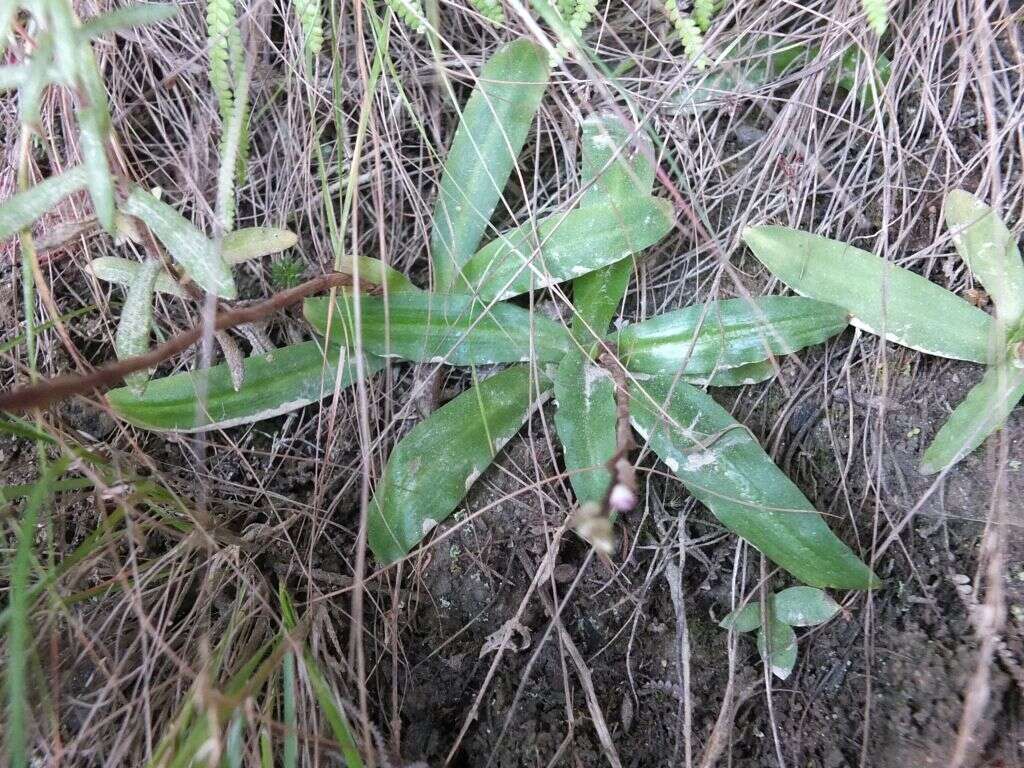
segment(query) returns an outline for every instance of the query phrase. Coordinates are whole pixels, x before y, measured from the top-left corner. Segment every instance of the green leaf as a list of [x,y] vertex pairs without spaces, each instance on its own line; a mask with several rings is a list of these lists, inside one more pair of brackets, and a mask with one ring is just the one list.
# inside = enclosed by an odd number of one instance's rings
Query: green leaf
[[445,291],[461,284],[458,278],[461,268],[476,250],[509,178],[541,100],[549,78],[549,56],[541,46],[527,40],[518,40],[499,49],[484,66],[478,83],[465,107],[446,161],[434,214],[431,244],[431,255],[436,290]]
[[62,199],[84,187],[86,183],[86,172],[81,166],[77,166],[59,175],[48,179],[12,197],[0,204],[0,242],[21,230],[30,226],[33,222],[52,208]]
[[701,386],[726,387],[745,386],[759,383],[775,376],[776,368],[770,360],[724,369],[720,368],[709,374],[692,376],[685,374],[682,378],[689,383]]
[[[311,341],[288,346],[264,355],[250,356],[244,360],[244,384],[237,392],[233,387],[228,366],[222,363],[203,370],[186,372],[151,381],[142,397],[135,396],[127,387],[113,390],[107,394],[108,403],[118,416],[140,427],[153,430],[185,432],[221,428],[263,420],[298,409],[333,393],[339,369],[338,349],[328,350],[324,361],[324,352],[319,342]],[[357,366],[354,358],[347,355],[341,373],[341,387],[345,388],[356,380]],[[383,361],[368,356],[362,364],[366,376],[383,368]]]
[[[45,88],[54,80],[56,74],[53,70],[53,36],[44,32],[37,35],[35,48],[27,65],[28,69],[19,91],[19,120],[24,124],[38,126],[40,119],[39,109]],[[5,39],[9,26],[0,37]]]
[[449,516],[496,454],[521,427],[531,411],[537,393],[529,367],[515,366],[489,378],[455,398],[418,425],[394,447],[369,508],[368,539],[370,547],[380,562],[390,563],[402,558],[436,525]]
[[79,33],[86,39],[95,39],[111,32],[116,32],[132,28],[154,24],[167,20],[176,15],[178,9],[171,3],[145,3],[118,8],[104,13],[86,21],[80,26]]
[[758,649],[765,664],[769,666],[773,674],[783,680],[787,679],[795,666],[797,655],[797,644],[795,632],[792,627],[778,620],[774,620],[769,623],[770,634],[762,628],[758,631],[757,640]]
[[837,86],[856,95],[857,99],[866,107],[870,107],[874,104],[876,94],[880,94],[891,77],[891,62],[884,54],[878,53],[873,62],[868,59],[865,69],[869,76],[875,77],[873,83],[865,77],[863,73],[858,73],[858,69],[864,58],[862,49],[856,45],[850,47],[843,55],[838,69],[833,76]]
[[941,287],[914,273],[894,265],[873,254],[844,243],[797,230],[774,226],[747,228],[742,237],[760,261],[777,277],[798,293],[843,307],[852,315],[851,322],[860,328],[912,349],[949,358],[985,363],[989,358],[989,344],[992,322],[987,314]]
[[[152,322],[152,305],[154,286],[157,276],[162,270],[162,263],[157,259],[148,259],[139,268],[129,288],[121,312],[115,338],[115,351],[120,360],[144,354],[148,349]],[[141,371],[125,377],[128,387],[137,395],[142,395],[149,374]]]
[[6,65],[0,67],[0,92],[16,89],[22,86],[29,74],[30,69],[28,65]]
[[959,253],[993,301],[997,316],[1010,327],[1016,326],[1024,317],[1024,264],[1016,240],[995,211],[972,194],[960,189],[949,192],[946,198],[945,215],[947,225],[952,231],[953,241]]
[[237,264],[289,249],[297,243],[297,236],[291,230],[268,227],[249,227],[227,233],[222,237],[221,256],[228,265]]
[[361,280],[386,289],[388,293],[415,292],[420,290],[402,273],[389,266],[379,259],[358,255],[349,255],[341,266],[341,271],[354,276],[357,268]]
[[807,627],[819,625],[833,618],[841,609],[839,605],[821,589],[805,586],[797,586],[782,590],[774,595],[773,606],[775,618],[779,621],[794,627]]
[[706,505],[723,524],[803,582],[816,586],[846,589],[865,589],[879,585],[876,578],[854,553],[832,533],[819,513],[770,458],[752,436],[707,394],[670,376],[655,376],[634,385],[630,412],[636,428],[666,465],[679,477],[693,496]]
[[142,220],[163,244],[174,259],[201,288],[222,298],[233,299],[237,297],[237,291],[230,269],[221,256],[215,244],[204,235],[174,209],[141,188],[134,188],[127,199],[124,208],[125,212]]
[[[143,266],[138,262],[118,257],[105,256],[91,260],[85,267],[86,271],[101,280],[122,285],[129,286],[133,284]],[[158,292],[181,297],[186,295],[185,291],[172,275],[162,268],[157,274],[154,285],[154,290]]]
[[78,109],[77,117],[80,130],[80,148],[84,166],[88,175],[88,189],[95,211],[97,219],[106,232],[112,235],[116,233],[116,218],[117,212],[114,193],[114,183],[111,174],[106,152],[108,118],[103,107],[97,106]]
[[720,627],[737,632],[748,632],[757,629],[761,626],[761,613],[759,601],[751,601],[741,608],[731,612],[718,623]]
[[557,406],[555,421],[557,432],[564,449],[565,467],[578,502],[582,504],[589,502],[604,503],[611,479],[607,465],[617,450],[616,431],[617,414],[614,384],[608,372],[587,359],[579,351],[572,351],[560,363],[555,379],[554,389]]
[[[639,146],[630,161],[630,130],[612,114],[591,116],[584,121],[582,133],[581,182],[585,188],[581,200],[581,206],[618,202],[648,196],[653,188],[655,169],[648,157],[650,142],[643,133],[631,140]],[[573,331],[583,344],[590,342],[595,335],[599,338],[606,332],[625,295],[633,269],[633,259],[627,258],[573,280],[573,300],[577,313],[573,320]]]
[[[395,357],[418,362],[445,362],[452,365],[490,364],[533,360],[558,362],[570,348],[569,336],[563,327],[547,318],[514,305],[499,303],[489,307],[470,296],[421,292],[404,292],[385,297],[359,295],[360,332],[363,348],[377,355]],[[355,300],[352,293],[340,293],[335,302],[328,336],[329,298],[308,298],[303,305],[304,316],[316,331],[334,343],[356,347]]]
[[837,306],[799,297],[766,296],[757,298],[750,302],[745,299],[722,300],[667,313],[627,327],[612,336],[624,362],[631,371],[656,374],[681,372],[691,376],[705,376],[716,370],[733,368],[763,361],[777,355],[788,354],[824,341],[842,331],[847,325],[847,313]]
[[949,417],[925,452],[919,470],[924,474],[932,474],[943,470],[955,464],[974,450],[993,432],[1002,427],[1011,412],[1024,396],[1024,369],[1002,363],[988,367],[980,383],[974,386]]
[[505,233],[475,254],[464,267],[463,274],[470,289],[486,299],[502,299],[569,280],[623,259],[659,241],[671,228],[673,219],[671,204],[664,200],[647,197],[618,202],[606,202],[567,212],[559,212],[546,217],[538,223],[530,222]]

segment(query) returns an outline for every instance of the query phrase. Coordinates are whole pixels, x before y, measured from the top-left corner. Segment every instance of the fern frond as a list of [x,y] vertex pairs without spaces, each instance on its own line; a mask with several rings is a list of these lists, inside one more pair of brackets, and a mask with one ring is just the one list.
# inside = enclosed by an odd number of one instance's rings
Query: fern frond
[[563,19],[567,21],[571,18],[576,6],[575,0],[558,0],[553,5]]
[[701,31],[706,33],[710,27],[711,21],[718,9],[718,5],[715,0],[694,0],[692,16],[694,21]]
[[703,34],[694,19],[680,11],[677,0],[665,0],[664,9],[683,47],[685,54],[693,63],[696,68],[702,70],[706,68],[708,62],[702,51],[704,43]]
[[217,102],[222,125],[229,121],[233,110],[232,79],[231,63],[232,59],[230,36],[232,29],[237,29],[235,17],[234,0],[209,0],[207,7],[207,36],[209,47],[209,77]]
[[862,7],[870,27],[872,28],[877,35],[881,36],[886,30],[888,22],[888,0],[861,0]]
[[387,4],[397,16],[403,20],[411,29],[417,33],[421,33],[425,31],[425,17],[422,5],[420,0],[386,0]]
[[597,0],[577,0],[575,7],[568,21],[569,26],[577,36],[581,36],[589,24],[596,10]]
[[295,0],[295,9],[303,35],[303,48],[307,57],[314,58],[321,50],[324,42],[323,17],[320,0]]
[[505,14],[500,2],[500,0],[470,0],[471,4],[479,13],[493,24],[499,24],[505,22]]

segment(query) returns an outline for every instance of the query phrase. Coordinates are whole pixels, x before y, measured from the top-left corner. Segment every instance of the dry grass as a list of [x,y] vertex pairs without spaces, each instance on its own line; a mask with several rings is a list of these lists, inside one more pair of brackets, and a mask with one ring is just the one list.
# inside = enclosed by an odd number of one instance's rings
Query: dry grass
[[[630,763],[622,692],[634,719],[662,716],[645,705],[644,682],[667,677],[682,695],[666,718],[666,764],[710,765],[718,755],[755,753],[748,736],[732,732],[733,707],[771,684],[751,688],[748,648],[720,633],[729,672],[718,690],[695,690],[691,600],[679,574],[721,572],[736,601],[759,587],[758,558],[713,526],[659,474],[647,471],[646,508],[623,528],[623,555],[610,566],[582,556],[568,582],[552,575],[571,499],[545,413],[532,420],[523,450],[482,479],[471,516],[399,568],[378,573],[359,544],[360,512],[394,442],[419,418],[411,367],[398,364],[359,387],[271,423],[172,440],[58,408],[42,418],[47,431],[62,440],[99,447],[111,460],[95,494],[62,494],[36,548],[47,571],[119,507],[126,516],[84,562],[62,575],[32,612],[37,700],[31,743],[42,765],[143,765],[194,707],[187,729],[208,721],[206,757],[221,754],[235,710],[246,721],[245,764],[257,764],[261,732],[279,748],[291,738],[278,665],[268,671],[267,686],[233,698],[230,680],[282,627],[276,584],[286,583],[307,620],[296,634],[347,708],[355,731],[378,765],[396,764],[407,745],[405,703],[430,687],[416,671],[460,639],[459,633],[423,653],[425,628],[453,595],[435,592],[430,560],[473,541],[455,560],[514,597],[480,604],[491,624],[533,616],[533,644],[503,705],[486,716],[514,647],[472,666],[460,712],[436,738],[433,756],[501,764],[518,746],[493,736],[466,739],[484,722],[508,731],[533,683],[533,663],[556,648],[565,703],[558,748],[521,755],[521,765]],[[741,31],[820,47],[818,62],[789,82],[726,98],[698,117],[685,113],[678,100],[697,75],[679,55],[659,6],[628,1],[602,4],[586,40],[617,77],[572,62],[558,68],[500,221],[519,221],[572,199],[581,118],[595,109],[615,108],[654,134],[661,173],[656,191],[678,203],[679,228],[640,262],[623,318],[630,321],[714,297],[778,291],[738,245],[742,228],[765,221],[808,227],[876,251],[959,292],[972,286],[937,215],[944,191],[961,185],[1000,205],[1010,223],[1024,222],[1024,68],[1019,9],[954,0],[898,4],[893,13],[892,78],[880,103],[870,107],[830,84],[828,69],[852,45],[872,56],[877,44],[853,1],[727,3],[707,37],[711,52],[723,50]],[[338,248],[378,257],[426,286],[426,244],[435,185],[456,115],[444,82],[463,100],[474,73],[501,41],[542,30],[511,2],[507,28],[491,28],[463,4],[440,3],[438,46],[392,22],[381,83],[366,100],[367,74],[379,42],[358,4],[335,6],[328,43],[310,73],[302,65],[300,30],[286,4],[254,0],[239,6],[252,63],[252,142],[248,180],[239,190],[238,225],[286,225],[298,232],[309,276],[331,268]],[[915,514],[931,511],[946,486],[904,477],[894,458],[892,420],[914,381],[941,383],[935,362],[847,333],[770,384],[742,391],[734,409],[859,551],[930,596],[914,543]],[[219,124],[207,77],[203,4],[183,4],[177,20],[97,45],[127,169],[138,181],[161,187],[205,229],[213,230]],[[945,727],[965,765],[984,747],[968,739],[986,715],[1000,638],[1022,629],[1003,626],[1002,579],[1020,522],[1019,502],[1007,496],[1012,431],[977,472],[992,493],[976,499],[977,519],[987,521],[981,553],[956,568],[975,573],[977,651],[965,707]],[[114,247],[98,236],[48,254],[42,272],[62,312],[95,302],[98,311],[69,324],[74,352],[52,330],[41,335],[40,371],[51,374],[111,358],[117,295],[83,278],[82,265]],[[295,704],[299,765],[337,764],[337,743],[300,662]],[[70,104],[56,92],[45,101],[46,141],[35,154],[40,174],[73,156]],[[617,628],[582,654],[571,623],[558,619],[583,590]],[[653,670],[639,639],[670,585],[672,664]],[[842,737],[863,766],[886,765],[871,745],[877,717],[870,681],[856,716],[865,726]],[[872,601],[851,598],[868,676],[885,674],[873,648],[880,632]],[[4,99],[0,198],[14,189],[16,109]],[[615,698],[588,676],[613,642],[627,647]],[[762,759],[788,765],[801,747],[774,712]],[[32,480],[32,451],[10,442],[0,463],[9,484]],[[269,262],[238,270],[244,297],[270,295]],[[791,430],[805,418],[825,434],[826,455],[808,456]],[[114,482],[144,475],[178,497],[162,498]],[[0,358],[3,386],[24,379],[24,361],[9,353]],[[301,323],[282,316],[268,330],[280,342],[303,333]],[[197,321],[168,306],[157,314],[167,333]],[[497,515],[530,525],[520,537],[482,523]],[[3,288],[4,327],[14,336],[16,292]],[[587,753],[580,746],[597,722],[603,750]],[[16,252],[5,245],[3,268],[14,285]],[[75,4],[83,17],[113,4],[89,0]],[[555,293],[548,307],[567,318],[569,310]],[[57,217],[82,213],[73,200]]]

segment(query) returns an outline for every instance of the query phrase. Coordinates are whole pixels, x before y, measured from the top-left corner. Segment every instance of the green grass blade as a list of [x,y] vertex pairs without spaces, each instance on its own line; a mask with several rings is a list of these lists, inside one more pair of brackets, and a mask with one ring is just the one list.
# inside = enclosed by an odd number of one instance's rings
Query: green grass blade
[[873,254],[841,242],[793,229],[774,226],[747,228],[742,237],[760,261],[777,277],[799,294],[843,307],[852,315],[851,322],[860,328],[912,349],[948,358],[988,362],[992,321],[990,316],[941,287],[910,271],[893,265]]
[[[96,278],[104,281],[126,286],[131,286],[136,280],[142,268],[142,263],[118,257],[104,256],[92,260],[85,266],[85,270]],[[167,270],[161,269],[157,274],[154,284],[154,291],[183,298],[186,294],[184,290]]]
[[124,212],[142,220],[163,244],[171,255],[197,284],[205,290],[223,298],[232,299],[237,298],[237,290],[229,267],[221,256],[215,244],[204,235],[174,209],[143,189],[134,188],[125,203]]
[[[647,439],[652,449],[706,507],[726,526],[806,584],[844,589],[867,589],[879,583],[867,566],[831,532],[820,514],[769,457],[754,438],[707,394],[682,382],[674,383],[674,376],[656,376],[635,384],[630,413],[638,432]],[[672,421],[665,421],[663,410]]]
[[656,374],[681,372],[689,376],[707,376],[717,370],[734,368],[762,362],[776,355],[788,354],[824,341],[847,328],[847,313],[840,307],[800,297],[767,296],[748,301],[744,299],[729,299],[670,312],[627,327],[612,336],[626,365],[631,371]]
[[[580,203],[583,207],[604,202],[616,203],[649,196],[653,187],[655,168],[647,156],[651,149],[649,139],[642,133],[631,140],[629,130],[615,115],[593,115],[584,121],[582,132],[581,183],[585,187]],[[573,331],[584,344],[590,342],[594,334],[600,335],[606,332],[625,295],[633,269],[633,259],[626,258],[573,280],[573,300],[577,313],[573,320]],[[630,160],[630,152],[636,144],[635,156]]]
[[549,57],[541,46],[526,40],[518,40],[499,49],[483,67],[479,83],[466,105],[446,161],[434,214],[431,251],[435,290],[445,291],[457,286],[459,271],[476,250],[509,178],[541,100],[549,78]]
[[282,676],[283,720],[284,730],[282,759],[284,768],[295,768],[298,764],[298,734],[296,692],[297,681],[296,676],[296,661],[294,652],[289,651],[284,654],[282,665]]
[[555,421],[557,432],[564,449],[565,467],[579,504],[604,502],[611,479],[606,465],[617,450],[616,433],[617,414],[614,385],[608,372],[587,360],[580,352],[572,351],[560,363],[555,379],[554,389],[557,406]]
[[792,627],[780,621],[774,619],[769,623],[770,637],[763,627],[758,631],[757,640],[758,649],[765,664],[769,666],[773,674],[783,680],[787,679],[795,666],[797,655],[797,643],[795,633]]
[[807,627],[819,625],[833,618],[841,609],[839,605],[821,589],[805,586],[795,586],[783,590],[775,594],[773,600],[774,615],[777,620],[794,627]]
[[[141,265],[128,291],[120,316],[115,337],[115,349],[118,359],[125,359],[143,354],[148,350],[152,323],[153,295],[156,278],[162,270],[162,264],[158,259],[150,258]],[[141,395],[149,376],[148,372],[137,372],[124,377],[128,387],[137,395]]]
[[[488,364],[528,361],[533,358],[548,362],[558,362],[569,349],[569,336],[562,326],[547,318],[510,304],[499,303],[489,307],[470,296],[421,292],[405,292],[386,297],[359,295],[360,332],[363,348],[376,355],[391,356],[418,362],[445,362],[452,365]],[[354,325],[356,309],[353,294],[341,293],[337,298],[330,316],[329,341],[354,347],[356,343]],[[305,317],[318,333],[327,335],[330,300],[325,297],[305,300],[303,309]]]
[[1024,263],[1015,238],[1003,222],[996,211],[965,190],[953,190],[946,196],[945,211],[946,223],[952,232],[953,240],[959,254],[992,299],[997,316],[1010,327],[1016,326],[1024,317]]
[[167,20],[175,16],[178,10],[175,5],[168,3],[144,3],[111,10],[84,22],[79,29],[80,35],[87,39],[94,39],[109,33],[157,23]]
[[977,448],[994,431],[999,429],[1024,395],[1024,370],[1011,365],[1000,364],[988,367],[980,383],[970,390],[963,402],[955,409],[926,450],[921,462],[920,471],[924,474],[933,474],[953,465]]
[[85,187],[88,175],[83,167],[77,166],[57,176],[48,179],[12,197],[0,204],[0,241],[4,240],[21,230],[27,228],[37,219],[56,205],[60,200]]
[[[118,416],[138,426],[153,430],[186,432],[227,427],[267,419],[302,407],[333,393],[338,372],[338,349],[327,350],[325,362],[322,346],[314,341],[287,346],[264,355],[250,356],[244,360],[244,383],[237,392],[233,387],[228,366],[222,363],[200,371],[190,371],[151,381],[141,397],[135,396],[127,387],[113,390],[107,394],[108,403]],[[341,376],[342,389],[356,381],[356,362],[348,355]],[[383,361],[368,356],[363,363],[368,376],[383,367]]]
[[640,197],[629,201],[607,202],[568,212],[554,213],[537,223],[529,222],[501,235],[474,255],[462,270],[471,291],[488,300],[505,298],[572,279],[617,262],[661,240],[671,229],[673,218],[671,205],[666,201],[651,197]]
[[337,704],[337,694],[329,685],[310,654],[307,650],[304,658],[306,671],[309,678],[322,715],[327,721],[334,739],[339,745],[347,768],[363,768],[364,764],[350,726],[342,708]]
[[376,556],[382,563],[391,563],[403,557],[436,525],[448,517],[464,497],[475,480],[489,465],[498,451],[522,426],[532,409],[536,393],[529,367],[517,366],[490,377],[443,406],[415,428],[395,446],[370,505],[367,541]]

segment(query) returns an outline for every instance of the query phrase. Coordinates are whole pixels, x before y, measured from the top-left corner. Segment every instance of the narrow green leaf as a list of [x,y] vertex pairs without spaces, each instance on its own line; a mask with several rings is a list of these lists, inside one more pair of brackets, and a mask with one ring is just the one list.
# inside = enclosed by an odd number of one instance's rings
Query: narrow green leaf
[[[586,188],[581,198],[581,206],[648,197],[653,187],[655,168],[647,156],[651,150],[649,138],[641,134],[631,140],[629,131],[615,115],[593,115],[584,121],[582,132],[581,183]],[[589,343],[595,334],[599,337],[606,332],[625,295],[634,266],[633,259],[627,258],[573,279],[573,302],[577,312],[573,319],[573,331],[583,344]],[[635,155],[630,160],[630,150],[636,145]]]
[[294,652],[289,651],[284,654],[282,666],[282,699],[284,734],[282,755],[284,768],[298,768],[298,734],[296,692],[296,661]]
[[124,208],[126,213],[142,220],[163,244],[171,255],[200,287],[223,298],[232,299],[238,297],[231,271],[212,242],[174,209],[141,188],[134,188],[127,199]]
[[742,607],[731,612],[718,623],[720,627],[737,632],[748,632],[757,629],[761,626],[761,607],[758,601],[753,600]]
[[943,470],[955,464],[974,450],[993,432],[1002,427],[1009,415],[1024,396],[1024,370],[1011,365],[998,364],[989,367],[980,382],[970,390],[963,402],[958,405],[926,450],[921,462],[920,471],[924,474],[932,474]]
[[805,586],[798,586],[785,589],[775,594],[773,604],[775,619],[793,627],[807,627],[819,625],[833,618],[841,609],[839,605],[821,589]]
[[[19,91],[19,121],[27,125],[38,126],[40,119],[40,106],[44,91],[55,77],[52,65],[53,61],[53,37],[48,33],[44,32],[37,35],[35,48],[27,65],[28,69]],[[6,38],[6,31],[0,37]]]
[[1003,222],[996,211],[968,192],[957,189],[946,196],[945,215],[947,225],[952,231],[953,241],[959,254],[992,299],[997,316],[1010,327],[1016,326],[1024,317],[1024,264],[1015,238]]
[[464,267],[463,274],[471,290],[486,299],[502,299],[569,280],[621,260],[661,240],[671,228],[673,219],[671,203],[652,197],[644,197],[626,201],[601,203],[566,213],[560,212],[544,218],[538,223],[530,222],[505,233],[475,254]]
[[368,543],[376,556],[382,563],[391,563],[403,557],[435,526],[449,516],[496,454],[522,426],[531,411],[536,393],[529,367],[515,366],[489,378],[455,398],[418,425],[394,447],[370,505],[368,527]]
[[[540,315],[510,304],[499,303],[489,307],[470,296],[421,292],[404,292],[385,297],[359,295],[360,332],[363,348],[374,354],[420,362],[445,362],[452,365],[490,364],[535,360],[549,362],[558,362],[570,348],[569,336],[562,326]],[[334,343],[356,347],[355,319],[356,309],[353,293],[340,293],[335,301],[328,339]],[[307,320],[319,334],[328,335],[329,298],[311,298],[304,302],[303,311]]]
[[555,421],[558,436],[563,446],[565,466],[577,499],[581,505],[588,502],[603,503],[611,480],[607,464],[617,450],[616,433],[617,414],[614,385],[607,371],[589,361],[579,351],[572,351],[561,361],[555,378],[554,389],[557,406]]
[[346,260],[341,266],[341,271],[353,275],[358,271],[360,279],[372,284],[385,288],[388,293],[415,292],[420,290],[411,281],[408,277],[378,259],[359,255],[349,255]]
[[795,633],[792,627],[778,620],[774,620],[769,623],[770,635],[762,628],[758,630],[757,641],[758,649],[766,665],[768,665],[774,675],[783,680],[787,679],[795,666],[797,655],[797,642]]
[[630,371],[656,374],[681,372],[690,376],[706,376],[714,372],[762,362],[776,355],[788,354],[824,341],[842,331],[847,325],[847,313],[840,307],[801,297],[766,296],[757,298],[750,302],[745,299],[722,300],[667,313],[627,327],[612,336],[623,359]]
[[[86,271],[98,279],[117,284],[129,286],[134,283],[143,265],[138,262],[118,257],[104,256],[92,260],[85,267]],[[154,284],[154,290],[161,293],[182,297],[186,295],[185,291],[177,282],[172,275],[162,268],[157,274]]]
[[446,161],[433,220],[431,255],[436,291],[446,291],[459,284],[458,277],[460,270],[476,249],[512,172],[549,79],[549,56],[542,47],[527,40],[518,40],[499,49],[484,66],[478,84],[462,112],[462,117]]
[[[221,428],[263,420],[298,409],[333,393],[338,372],[338,349],[328,350],[324,362],[324,352],[318,342],[311,341],[285,347],[264,355],[252,356],[244,359],[244,385],[235,392],[227,365],[222,363],[205,370],[186,372],[151,381],[142,397],[135,397],[128,388],[115,389],[107,394],[108,403],[118,416],[138,426],[151,430],[190,432],[205,429]],[[357,368],[355,360],[350,358],[345,361],[341,375],[341,387],[345,388],[356,380]],[[383,368],[383,362],[368,356],[362,365],[367,376]]]
[[297,243],[297,236],[288,229],[265,227],[249,227],[227,233],[222,239],[221,256],[228,265],[237,264],[289,249]]
[[225,747],[225,758],[226,768],[243,768],[244,754],[244,729],[245,723],[244,716],[241,710],[236,710],[228,729]]
[[107,116],[101,107],[92,106],[78,110],[77,117],[80,130],[80,147],[83,163],[88,175],[88,189],[95,211],[97,219],[106,232],[112,235],[116,233],[116,208],[114,192],[114,184],[106,154],[107,132],[106,126]]
[[635,385],[630,410],[636,428],[666,465],[679,477],[692,495],[710,509],[725,526],[743,538],[803,582],[816,586],[846,589],[864,589],[879,585],[869,568],[831,532],[820,514],[769,457],[753,437],[707,394],[670,376],[654,376]]
[[77,166],[57,176],[52,177],[12,197],[0,204],[0,242],[21,230],[28,227],[37,219],[56,205],[60,200],[81,189],[86,185],[86,172],[81,166]]
[[[115,352],[120,360],[140,355],[148,350],[152,321],[152,305],[154,286],[157,276],[162,270],[162,263],[156,259],[148,259],[140,267],[128,290],[121,312],[115,338]],[[140,371],[125,377],[126,384],[137,395],[141,395],[150,374]]]
[[732,368],[718,369],[710,374],[692,376],[685,374],[682,378],[689,383],[701,386],[724,387],[732,387],[756,384],[771,378],[775,375],[776,369],[771,360],[753,363]]
[[109,33],[157,23],[167,20],[175,16],[178,10],[176,6],[170,3],[153,3],[137,4],[111,10],[86,21],[81,26],[78,33],[86,39],[94,39]]
[[844,243],[797,230],[774,226],[747,228],[742,237],[757,257],[768,269],[797,293],[842,307],[852,315],[851,322],[860,328],[912,349],[949,358],[985,363],[989,358],[989,343],[992,324],[990,316],[941,287],[914,273],[889,263],[877,256]]
[[311,653],[307,651],[304,658],[306,670],[321,713],[331,729],[331,734],[339,746],[347,768],[363,768],[364,764],[350,725],[342,707],[338,705],[338,698],[336,693],[330,686],[314,660]]

